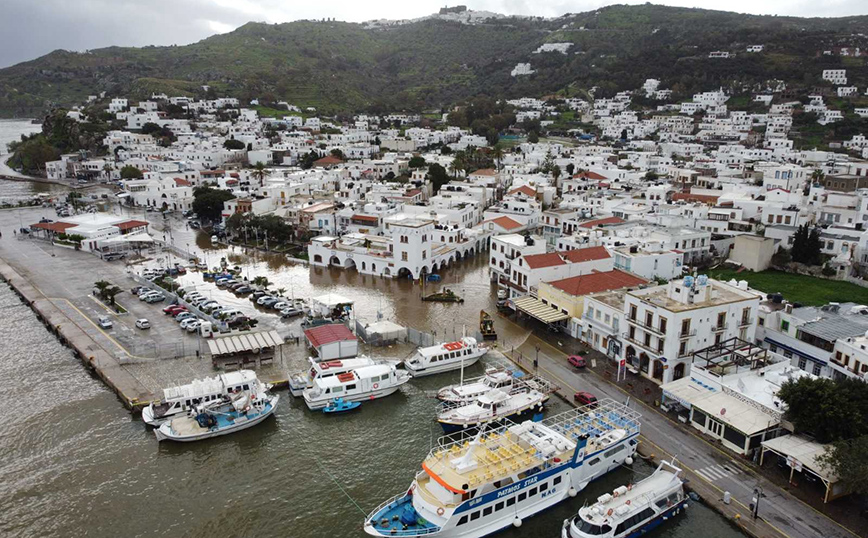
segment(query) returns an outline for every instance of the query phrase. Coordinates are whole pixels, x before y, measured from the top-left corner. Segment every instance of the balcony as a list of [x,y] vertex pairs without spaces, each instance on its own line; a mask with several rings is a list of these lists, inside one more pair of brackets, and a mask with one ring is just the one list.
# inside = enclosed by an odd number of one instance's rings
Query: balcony
[[696,329],[690,329],[686,331],[681,331],[679,335],[679,339],[685,339],[696,335],[697,333]]
[[738,322],[738,327],[743,327],[751,325],[754,323],[754,318],[743,318]]
[[649,325],[642,321],[637,319],[628,318],[629,323],[633,324],[643,329],[658,335],[665,335],[665,331],[662,330],[658,327],[652,326],[654,325]]
[[649,344],[647,345],[640,341],[629,337],[626,333],[623,337],[625,341],[633,344],[647,351],[655,356],[659,356],[662,352],[653,347]]
[[714,332],[720,332],[725,331],[727,327],[727,323],[721,323],[723,324],[718,324],[712,328],[713,333]]
[[684,358],[691,357],[689,356],[693,353],[693,349],[685,349],[685,350],[682,354],[679,350],[678,357],[679,359]]

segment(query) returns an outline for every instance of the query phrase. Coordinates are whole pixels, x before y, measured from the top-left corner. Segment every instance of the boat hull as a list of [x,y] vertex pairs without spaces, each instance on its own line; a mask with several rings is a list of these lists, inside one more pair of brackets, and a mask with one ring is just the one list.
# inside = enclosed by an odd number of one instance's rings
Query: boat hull
[[468,429],[478,428],[483,425],[500,423],[504,420],[510,420],[514,422],[520,422],[531,419],[537,414],[542,414],[544,411],[544,404],[535,404],[528,408],[512,414],[488,420],[481,420],[474,422],[453,422],[437,419],[446,434],[454,433]]
[[[383,388],[369,392],[350,396],[343,396],[343,400],[350,402],[359,402],[359,403],[380,398],[391,395],[398,390],[399,385]],[[312,400],[305,398],[305,402],[310,410],[321,410],[327,406],[330,399]]]
[[[443,365],[432,366],[416,369],[409,363],[405,363],[404,366],[405,370],[413,377],[420,377],[453,371],[461,369],[462,365],[460,361]],[[478,355],[466,358],[464,359],[464,367],[470,366],[476,363],[482,355],[482,352]]]
[[169,423],[164,424],[154,431],[158,441],[162,441],[166,440],[180,442],[191,442],[203,440],[214,437],[217,437],[244,430],[261,423],[273,414],[280,395],[271,396],[270,407],[257,416],[242,423],[229,427],[222,428],[189,435],[181,435],[173,433]]
[[[620,534],[612,534],[598,535],[602,538],[635,538],[643,536],[668,520],[677,516],[686,509],[687,501],[685,500],[650,518],[634,529]],[[588,538],[583,534],[574,534],[571,529],[572,519],[566,519],[562,528],[561,538]]]

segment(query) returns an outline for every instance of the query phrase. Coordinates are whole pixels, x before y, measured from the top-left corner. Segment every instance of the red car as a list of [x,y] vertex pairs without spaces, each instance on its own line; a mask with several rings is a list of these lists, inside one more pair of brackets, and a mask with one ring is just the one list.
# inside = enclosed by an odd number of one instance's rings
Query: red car
[[572,366],[576,368],[583,368],[587,366],[585,358],[577,355],[573,355],[568,357],[568,363]]
[[592,407],[596,407],[597,403],[597,398],[592,394],[588,392],[580,391],[574,394],[574,401],[580,405]]
[[174,316],[179,313],[187,310],[185,306],[179,305],[170,305],[162,310],[164,313]]

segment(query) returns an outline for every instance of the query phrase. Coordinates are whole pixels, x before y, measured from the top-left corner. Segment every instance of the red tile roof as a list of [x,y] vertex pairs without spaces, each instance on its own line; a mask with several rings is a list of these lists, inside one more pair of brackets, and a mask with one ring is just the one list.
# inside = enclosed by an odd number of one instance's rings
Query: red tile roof
[[522,225],[521,223],[507,216],[502,216],[490,220],[506,230],[512,230],[521,227]]
[[560,265],[564,265],[566,262],[561,257],[559,253],[555,252],[553,253],[549,253],[529,255],[524,256],[524,260],[530,269],[542,268]]
[[645,284],[647,281],[634,275],[615,269],[615,270],[603,272],[593,272],[586,275],[576,276],[548,283],[554,287],[574,296],[580,296]]
[[192,183],[185,179],[181,178],[174,178],[176,185],[177,186],[181,187],[186,186],[192,186]]
[[608,178],[600,174],[594,172],[588,171],[583,171],[573,175],[573,178],[581,178],[599,180],[604,180]]
[[688,193],[675,193],[672,197],[673,201],[683,200],[688,201],[692,201],[715,204],[720,196],[709,195],[705,195]]
[[122,222],[116,225],[122,231],[131,229],[145,226],[145,228],[149,224],[147,221],[133,220]]
[[495,176],[497,172],[493,169],[488,168],[490,169],[479,169],[475,171],[468,175]]
[[362,215],[358,214],[354,214],[352,217],[352,220],[356,220],[370,222],[376,224],[380,221],[379,220],[377,216]]
[[317,348],[330,343],[341,341],[350,341],[357,340],[356,336],[343,324],[330,324],[304,330],[305,336],[312,347]]
[[625,222],[623,219],[616,217],[609,217],[605,218],[583,222],[578,227],[585,228],[592,228],[596,226],[611,224],[619,224]]
[[508,194],[515,194],[520,192],[530,197],[536,197],[536,191],[532,188],[526,185],[522,185],[524,186],[519,187],[508,192]]
[[313,166],[327,166],[339,164],[342,164],[344,161],[332,155],[328,155],[313,162]]
[[566,251],[560,253],[565,259],[572,263],[578,263],[595,260],[606,259],[611,257],[605,247],[599,246],[597,247],[591,247]]
[[77,224],[72,223],[56,222],[52,222],[48,223],[40,222],[41,223],[32,224],[31,228],[41,229],[55,232],[56,233],[64,233],[69,228],[77,226]]

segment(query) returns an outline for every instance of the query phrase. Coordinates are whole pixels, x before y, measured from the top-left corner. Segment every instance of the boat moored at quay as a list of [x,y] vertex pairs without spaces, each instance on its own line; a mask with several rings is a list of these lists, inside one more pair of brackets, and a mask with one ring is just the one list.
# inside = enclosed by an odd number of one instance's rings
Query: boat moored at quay
[[396,361],[379,361],[375,359],[363,356],[347,359],[323,361],[319,362],[311,358],[308,359],[311,365],[309,369],[305,371],[301,371],[291,375],[288,382],[290,393],[293,397],[302,397],[305,389],[313,387],[313,381],[316,379],[343,374],[358,368],[383,363],[383,364],[390,363],[396,364]]
[[315,379],[311,387],[303,390],[302,395],[309,410],[320,410],[327,406],[332,399],[340,397],[347,402],[360,402],[385,397],[397,391],[400,386],[408,382],[410,378],[406,371],[399,369],[392,363],[380,363],[357,368],[344,373]]
[[202,404],[195,407],[188,416],[178,417],[164,423],[154,431],[158,441],[169,440],[179,442],[193,442],[237,432],[259,424],[272,415],[279,400],[279,395],[272,395],[262,391],[248,391],[237,393],[228,401],[218,401]]
[[437,397],[440,401],[451,402],[474,401],[480,396],[494,389],[510,390],[516,378],[523,377],[526,383],[532,376],[524,375],[519,369],[512,367],[504,367],[492,366],[487,368],[484,375],[455,384],[449,385],[438,390]]
[[255,372],[251,370],[239,370],[234,372],[228,372],[214,377],[195,380],[187,384],[163,389],[163,398],[158,402],[153,402],[142,410],[143,421],[147,424],[156,427],[174,418],[185,416],[198,405],[215,402],[226,401],[234,394],[244,391],[251,391],[256,392],[269,390],[271,386],[258,380]]
[[642,535],[669,519],[681,513],[687,506],[683,488],[683,482],[680,477],[681,469],[670,462],[662,461],[653,474],[639,482],[616,488],[611,494],[607,493],[599,497],[594,505],[582,507],[574,517],[564,521],[561,534],[562,538],[628,538]]
[[446,372],[469,366],[476,363],[488,350],[486,346],[478,344],[474,337],[464,337],[457,341],[419,348],[411,359],[405,361],[404,367],[411,376],[419,377]]
[[383,503],[365,518],[364,531],[371,536],[432,536],[477,538],[502,530],[576,495],[592,481],[624,463],[630,463],[635,453],[640,429],[639,414],[620,403],[604,399],[595,410],[586,407],[571,410],[538,422],[528,421],[518,424],[507,421],[498,426],[483,429],[473,436],[463,432],[442,437],[429,453],[408,489]]

